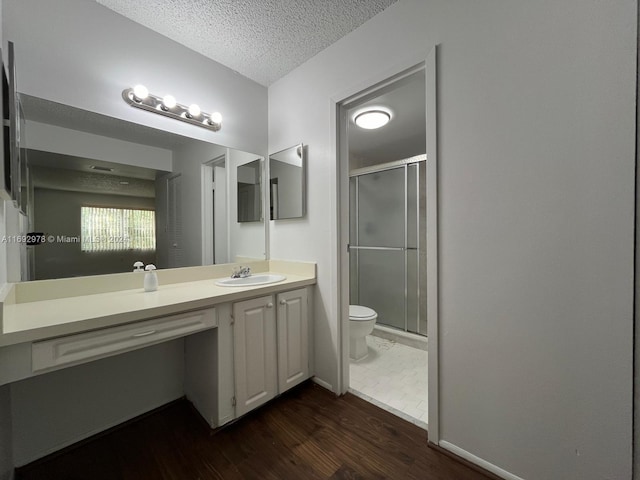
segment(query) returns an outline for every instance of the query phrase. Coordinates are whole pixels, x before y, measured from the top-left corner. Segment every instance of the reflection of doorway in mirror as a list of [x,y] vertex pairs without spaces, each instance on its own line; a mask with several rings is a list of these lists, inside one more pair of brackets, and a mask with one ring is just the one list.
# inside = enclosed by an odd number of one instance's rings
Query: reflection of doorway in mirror
[[278,178],[270,178],[270,219],[279,218],[279,201],[278,182]]
[[202,166],[203,191],[203,265],[229,263],[228,242],[227,183],[226,156],[222,155],[207,163]]
[[182,219],[181,210],[182,204],[181,181],[182,179],[180,174],[168,177],[167,184],[167,205],[167,233],[169,246],[168,259],[168,268],[175,268],[184,265],[182,242]]
[[257,185],[253,184],[238,182],[238,222],[249,222],[258,220],[256,211],[257,213],[259,207],[258,203],[260,199]]

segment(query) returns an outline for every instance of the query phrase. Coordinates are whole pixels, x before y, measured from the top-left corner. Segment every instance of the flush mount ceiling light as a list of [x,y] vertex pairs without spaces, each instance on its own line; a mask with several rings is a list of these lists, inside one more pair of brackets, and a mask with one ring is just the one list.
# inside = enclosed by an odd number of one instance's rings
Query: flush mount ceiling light
[[149,93],[148,89],[142,85],[137,85],[134,87],[123,90],[122,95],[124,101],[133,107],[156,113],[188,123],[215,131],[221,130],[222,118],[221,113],[215,112],[211,114],[201,111],[200,107],[196,104],[192,104],[188,106],[177,103],[176,99],[171,95],[167,95],[160,97]]
[[359,112],[354,117],[354,121],[359,128],[368,129],[376,129],[386,125],[390,121],[391,117],[390,113],[388,111],[377,108],[373,108]]

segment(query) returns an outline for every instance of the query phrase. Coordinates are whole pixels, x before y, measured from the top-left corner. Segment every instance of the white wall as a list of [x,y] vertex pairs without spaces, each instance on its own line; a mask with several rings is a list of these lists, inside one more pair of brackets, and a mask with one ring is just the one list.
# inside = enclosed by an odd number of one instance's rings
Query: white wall
[[183,396],[184,366],[184,338],[38,376],[10,384],[12,411],[14,454],[15,465],[21,466],[38,458],[174,400]]
[[519,477],[530,479],[631,478],[633,250],[635,115],[636,1],[602,2],[595,0],[542,0],[537,2],[424,0],[401,0],[270,87],[269,92],[269,151],[278,151],[300,141],[308,145],[308,216],[303,222],[270,224],[270,257],[318,261],[318,281],[315,320],[317,376],[331,385],[337,385],[338,313],[336,294],[336,163],[331,100],[393,73],[397,67],[424,58],[432,45],[439,44],[438,78],[440,329],[440,438]]
[[37,122],[27,121],[26,128],[28,135],[28,149],[37,150],[98,160],[159,170],[172,171],[172,151],[166,149],[124,141],[104,136]]

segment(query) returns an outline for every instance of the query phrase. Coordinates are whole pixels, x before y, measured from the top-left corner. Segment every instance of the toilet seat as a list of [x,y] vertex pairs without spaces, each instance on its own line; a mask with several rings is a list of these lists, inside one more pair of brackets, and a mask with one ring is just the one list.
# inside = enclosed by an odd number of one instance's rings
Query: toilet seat
[[377,313],[370,308],[364,306],[356,305],[349,305],[349,319],[353,321],[366,321],[374,319],[377,317]]

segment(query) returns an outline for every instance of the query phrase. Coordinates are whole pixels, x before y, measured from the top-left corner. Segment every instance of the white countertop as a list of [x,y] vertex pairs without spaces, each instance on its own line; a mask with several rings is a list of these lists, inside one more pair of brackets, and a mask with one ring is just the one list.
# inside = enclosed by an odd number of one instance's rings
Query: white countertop
[[145,292],[141,284],[140,288],[41,300],[21,303],[7,303],[3,304],[2,329],[0,336],[0,346],[4,346],[87,331],[192,310],[206,308],[222,303],[235,301],[311,285],[316,283],[314,264],[312,272],[299,269],[294,273],[280,270],[271,272],[285,275],[286,279],[280,282],[250,287],[224,287],[216,285],[216,281],[223,277],[161,285],[156,292]]

